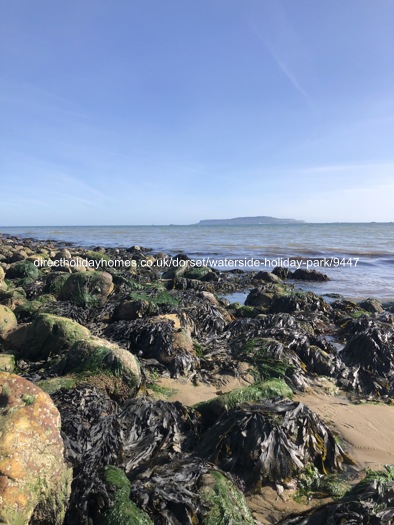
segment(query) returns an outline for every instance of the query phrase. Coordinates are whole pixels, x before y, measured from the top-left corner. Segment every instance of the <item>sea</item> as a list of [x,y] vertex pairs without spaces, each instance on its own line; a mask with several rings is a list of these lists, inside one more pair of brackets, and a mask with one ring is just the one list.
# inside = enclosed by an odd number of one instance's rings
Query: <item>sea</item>
[[[88,226],[34,227],[0,227],[0,233],[45,240],[54,240],[87,247],[121,247],[126,248],[136,245],[171,254],[186,253],[191,259],[203,261],[222,270],[247,270],[270,271],[276,266],[288,266],[294,271],[297,266],[307,269],[315,269],[328,275],[330,281],[319,283],[295,283],[298,288],[311,290],[331,301],[337,293],[352,300],[374,297],[384,302],[394,301],[394,223],[330,223],[326,224],[302,223],[298,224],[225,225],[206,225]],[[241,294],[235,298],[242,301]]]

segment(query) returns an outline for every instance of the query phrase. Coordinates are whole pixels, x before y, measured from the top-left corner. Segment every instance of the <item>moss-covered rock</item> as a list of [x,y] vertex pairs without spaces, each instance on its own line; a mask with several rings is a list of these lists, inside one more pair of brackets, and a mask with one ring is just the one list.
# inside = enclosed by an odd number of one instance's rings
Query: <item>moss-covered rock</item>
[[69,274],[65,273],[50,273],[46,278],[46,283],[43,291],[46,294],[50,294],[56,297],[58,297],[65,283],[69,277]]
[[253,525],[254,521],[253,517],[248,507],[244,496],[241,492],[228,477],[221,472],[212,470],[208,473],[203,475],[200,480],[201,487],[199,492],[202,503],[206,509],[202,525]]
[[194,267],[184,273],[184,277],[190,279],[203,280],[209,273],[213,273],[211,269],[207,267]]
[[4,305],[0,305],[0,337],[3,337],[9,332],[16,328],[17,324],[17,320],[15,315],[11,309]]
[[206,423],[211,424],[221,415],[227,410],[229,410],[245,402],[255,402],[263,399],[280,397],[293,399],[293,392],[289,386],[281,379],[271,379],[271,380],[251,385],[247,387],[236,389],[209,400],[194,405],[195,409],[202,414]]
[[107,373],[119,378],[130,388],[137,388],[141,382],[141,371],[139,363],[136,357],[128,351],[121,348],[117,345],[96,337],[92,337],[88,339],[77,341],[62,359],[56,368],[61,375],[72,373],[86,373],[90,374]]
[[78,341],[89,338],[90,334],[89,330],[76,322],[69,319],[48,314],[39,314],[29,327],[25,344],[22,347],[20,352],[23,357],[32,360],[37,360],[46,359],[52,356],[60,355],[65,349],[70,348]]
[[102,305],[112,291],[114,287],[111,274],[104,272],[95,272],[75,273],[68,277],[61,290],[58,298],[62,300],[67,300],[78,306],[87,307]]
[[41,273],[39,269],[33,263],[29,261],[23,260],[10,265],[6,272],[6,278],[9,279],[26,279],[24,278],[38,279]]
[[60,416],[50,397],[39,388],[28,381],[16,375],[0,371],[0,424],[2,431],[0,435],[0,522],[12,525],[21,525],[29,523],[43,523],[57,525],[62,525],[71,488],[72,471],[64,461],[64,447],[60,432]]
[[115,466],[107,466],[104,471],[104,481],[106,485],[115,489],[112,506],[104,512],[100,525],[154,525],[148,514],[138,508],[136,504],[130,500],[130,492],[131,484],[123,471]]

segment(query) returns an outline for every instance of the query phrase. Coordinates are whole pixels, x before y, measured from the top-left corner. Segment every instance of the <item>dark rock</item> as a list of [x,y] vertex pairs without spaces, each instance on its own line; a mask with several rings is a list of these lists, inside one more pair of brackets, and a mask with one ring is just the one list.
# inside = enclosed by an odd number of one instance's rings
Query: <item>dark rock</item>
[[377,300],[373,298],[369,298],[365,300],[358,303],[358,306],[364,310],[369,312],[372,313],[382,313],[384,310],[381,303]]
[[315,270],[309,270],[300,268],[300,269],[295,270],[289,277],[289,278],[298,280],[322,282],[330,280],[328,276],[322,273]]
[[272,272],[273,274],[277,276],[281,279],[287,279],[291,273],[289,269],[284,267],[276,267]]

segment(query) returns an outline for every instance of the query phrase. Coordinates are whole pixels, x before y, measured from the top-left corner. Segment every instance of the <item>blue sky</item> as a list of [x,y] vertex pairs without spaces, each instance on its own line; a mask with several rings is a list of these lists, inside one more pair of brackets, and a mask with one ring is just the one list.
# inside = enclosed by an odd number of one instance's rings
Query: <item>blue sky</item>
[[14,0],[0,4],[0,102],[1,106],[0,139],[0,225],[157,224],[186,224],[209,218],[263,215],[297,218],[315,222],[336,221],[394,221],[394,2],[390,0],[203,0],[69,0],[65,3],[54,0]]

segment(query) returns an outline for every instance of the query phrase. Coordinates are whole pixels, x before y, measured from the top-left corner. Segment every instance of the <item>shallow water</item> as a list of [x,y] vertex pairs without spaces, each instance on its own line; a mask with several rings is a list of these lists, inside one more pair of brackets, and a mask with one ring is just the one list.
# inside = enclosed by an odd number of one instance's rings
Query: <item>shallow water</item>
[[[373,296],[383,300],[394,300],[394,223],[389,223],[332,223],[328,224],[291,224],[287,225],[219,226],[118,226],[6,227],[0,228],[0,232],[40,239],[49,239],[68,242],[84,246],[127,247],[138,245],[173,254],[184,252],[194,259],[209,258],[209,264],[223,263],[222,270],[235,268],[261,270],[272,270],[274,265],[288,259],[301,259],[305,264],[318,258],[337,258],[345,263],[335,268],[319,268],[333,280],[323,283],[300,283],[301,288],[310,289],[320,294],[339,293],[347,297],[358,299],[364,297]],[[255,266],[239,265],[241,260],[254,261]]]

